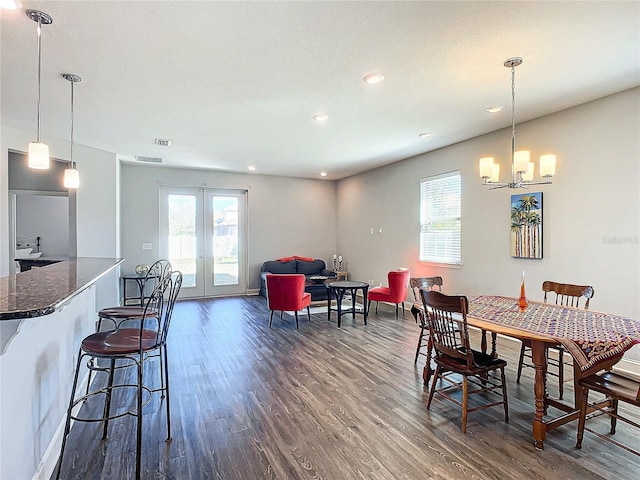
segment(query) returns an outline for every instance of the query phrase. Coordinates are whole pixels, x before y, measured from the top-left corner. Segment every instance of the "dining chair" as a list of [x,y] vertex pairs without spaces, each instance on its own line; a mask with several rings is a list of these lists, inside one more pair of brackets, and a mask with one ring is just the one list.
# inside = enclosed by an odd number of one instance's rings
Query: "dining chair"
[[378,303],[381,301],[395,304],[395,318],[398,319],[399,313],[399,306],[402,304],[403,317],[405,312],[404,302],[407,296],[407,287],[410,275],[409,269],[401,269],[388,272],[388,287],[379,286],[368,290],[367,299],[368,297],[368,310],[370,311],[371,302],[376,301],[376,315],[378,312]]
[[[462,407],[462,433],[466,433],[467,413],[500,405],[504,408],[505,422],[508,422],[508,403],[505,373],[506,361],[471,348],[467,323],[468,301],[466,296],[448,296],[439,292],[420,289],[429,328],[429,333],[435,354],[436,369],[431,384],[427,406],[429,410],[435,393]],[[486,393],[501,393],[501,401],[484,403],[469,409],[469,395]],[[462,390],[461,400],[449,394],[450,390]],[[499,378],[488,374],[500,370]],[[462,376],[462,383],[452,376]],[[436,389],[439,382],[442,388]],[[468,389],[470,383],[473,389]]]
[[[433,277],[416,277],[410,278],[409,283],[411,289],[414,297],[414,302],[411,308],[411,312],[416,322],[419,323],[420,333],[417,345],[414,363],[417,363],[419,355],[428,356],[430,351],[429,344],[428,326],[424,314],[424,306],[420,294],[420,289],[432,290],[437,287],[440,292],[443,284],[443,279],[438,275]],[[420,351],[427,346],[427,354]]]
[[[542,285],[542,289],[544,293],[544,302],[547,303],[549,294],[549,301],[554,294],[555,304],[580,308],[580,303],[584,298],[583,308],[588,310],[590,300],[594,295],[594,287],[560,283],[549,281],[544,281]],[[547,371],[548,375],[554,376],[558,378],[559,399],[563,399],[564,367],[564,355],[565,351],[562,345],[558,344],[548,348],[556,353],[558,358],[549,358],[547,350],[548,365],[557,368],[557,372]],[[517,374],[516,383],[520,383],[520,380],[523,367],[535,368],[531,358],[531,342],[523,339],[520,352]],[[526,361],[525,358],[529,359],[530,361]]]
[[[171,440],[170,405],[167,339],[174,305],[182,283],[182,273],[173,272],[155,285],[143,308],[143,313],[137,320],[137,325],[126,325],[114,330],[93,333],[82,340],[78,355],[57,468],[56,479],[60,478],[66,446],[72,420],[79,422],[101,422],[103,426],[102,438],[106,440],[110,420],[126,416],[136,417],[136,479],[141,479],[141,465],[143,422],[143,407],[149,403],[153,393],[160,392],[165,399],[167,434],[167,442]],[[94,389],[76,398],[76,392],[81,365],[85,357],[105,360],[109,365],[106,386]],[[145,364],[155,357],[159,357],[159,361],[164,366],[161,385],[158,389],[145,382],[143,373]],[[117,390],[122,391],[128,389],[135,389],[135,405],[123,412],[121,408],[112,412],[112,397]],[[73,409],[93,397],[101,397],[104,401],[101,418],[87,418],[82,408],[76,414]],[[117,362],[125,362],[120,371],[135,368],[135,383],[131,383],[130,375],[119,375],[117,383],[115,374]]]
[[[594,374],[579,380],[578,385],[581,389],[582,402],[579,417],[576,448],[581,449],[588,409],[595,408],[598,414],[590,414],[589,418],[602,414],[610,415],[610,435],[615,434],[617,419],[640,429],[638,420],[620,415],[618,411],[618,402],[625,402],[640,408],[640,382],[613,372],[606,371],[599,374]],[[604,408],[588,403],[588,397],[591,390],[604,394],[608,402],[608,406]],[[586,429],[599,437],[639,456],[640,451],[615,441],[610,437],[596,432],[591,429]],[[634,446],[638,449],[638,441]]]
[[308,318],[311,322],[310,312],[311,294],[305,291],[306,276],[302,274],[266,274],[266,286],[268,307],[270,311],[269,328],[271,328],[274,311],[280,311],[281,320],[284,311],[293,311],[295,316],[297,330],[299,326],[298,311],[306,307]]

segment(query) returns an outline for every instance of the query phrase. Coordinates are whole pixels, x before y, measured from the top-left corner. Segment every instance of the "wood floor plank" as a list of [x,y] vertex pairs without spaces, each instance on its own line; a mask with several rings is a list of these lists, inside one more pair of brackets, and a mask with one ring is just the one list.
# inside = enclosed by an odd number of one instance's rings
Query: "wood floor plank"
[[[313,314],[311,323],[302,315],[298,331],[290,314],[268,326],[269,313],[263,297],[237,297],[177,302],[169,337],[172,419],[172,442],[166,443],[165,402],[156,395],[143,411],[143,474],[145,479],[296,480],[539,479],[574,479],[636,478],[640,465],[639,458],[586,432],[582,450],[575,450],[575,422],[548,433],[544,451],[534,450],[531,435],[533,412],[533,371],[524,370],[520,385],[514,382],[520,343],[500,337],[497,344],[500,355],[507,360],[510,422],[505,424],[501,407],[470,413],[467,435],[460,433],[460,408],[436,396],[430,410],[426,409],[428,393],[422,382],[423,357],[413,365],[419,329],[410,315],[396,319],[393,309],[380,305],[379,314],[370,315],[367,327],[359,318],[343,317],[342,328],[338,329],[335,314],[329,323],[326,313]],[[61,478],[76,479],[131,479],[135,470],[135,418],[127,417],[111,422],[108,440],[102,442],[100,425],[75,423],[70,435]],[[638,441],[638,431],[619,422],[616,440],[630,444]],[[157,360],[149,363],[144,377],[159,382]],[[594,419],[588,426],[602,432],[609,431],[606,418]],[[130,392],[118,400],[123,408],[134,400]],[[565,399],[574,395],[570,383],[565,384]],[[89,415],[99,407],[87,404],[83,409]],[[479,333],[472,332],[472,343],[479,344]],[[638,416],[637,408],[626,413]],[[100,374],[95,382],[105,381]]]

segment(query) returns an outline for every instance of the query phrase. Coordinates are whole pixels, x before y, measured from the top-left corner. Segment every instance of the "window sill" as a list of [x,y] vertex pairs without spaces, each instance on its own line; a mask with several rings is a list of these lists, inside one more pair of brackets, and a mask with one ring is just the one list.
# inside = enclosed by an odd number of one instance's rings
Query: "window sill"
[[429,266],[445,268],[454,269],[460,269],[464,266],[463,265],[462,263],[457,264],[447,263],[440,263],[436,262],[424,261],[420,260],[420,264]]

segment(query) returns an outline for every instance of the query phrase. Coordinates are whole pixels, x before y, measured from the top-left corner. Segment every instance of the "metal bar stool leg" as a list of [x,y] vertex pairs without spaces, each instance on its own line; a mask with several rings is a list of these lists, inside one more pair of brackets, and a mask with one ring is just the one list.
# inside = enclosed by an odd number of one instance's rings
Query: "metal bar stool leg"
[[111,399],[113,388],[113,382],[115,370],[115,358],[110,361],[109,375],[106,390],[106,396],[103,414],[104,422],[102,440],[106,439],[107,437],[108,426],[110,413]]
[[64,453],[66,445],[68,435],[70,431],[71,415],[78,379],[80,367],[83,357],[81,349],[78,354],[78,358],[75,371],[73,384],[69,404],[67,411],[67,416],[65,425],[65,429],[63,435],[62,443],[60,455],[58,461],[56,475],[55,479],[59,480],[62,466],[63,458]]
[[144,362],[141,353],[138,365],[137,374],[137,428],[136,453],[136,479],[141,480],[141,461],[142,439],[142,408],[143,404],[142,397],[143,368]]
[[170,413],[170,399],[168,367],[168,358],[167,345],[165,344],[161,349],[161,354],[164,358],[164,368],[166,395],[166,405],[167,427],[167,442],[170,442],[172,438],[171,436]]

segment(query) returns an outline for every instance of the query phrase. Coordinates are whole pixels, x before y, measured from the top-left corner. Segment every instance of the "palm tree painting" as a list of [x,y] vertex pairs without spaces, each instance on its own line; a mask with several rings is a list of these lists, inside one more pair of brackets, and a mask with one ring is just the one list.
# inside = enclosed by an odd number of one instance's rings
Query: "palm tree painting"
[[511,256],[517,258],[525,258],[542,259],[542,192],[535,193],[528,193],[511,196]]

